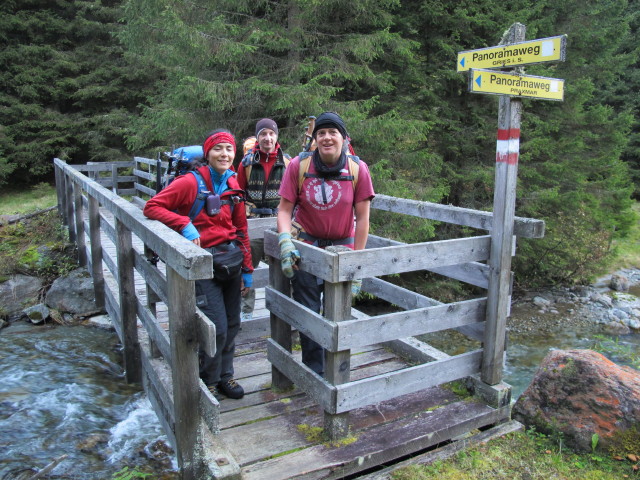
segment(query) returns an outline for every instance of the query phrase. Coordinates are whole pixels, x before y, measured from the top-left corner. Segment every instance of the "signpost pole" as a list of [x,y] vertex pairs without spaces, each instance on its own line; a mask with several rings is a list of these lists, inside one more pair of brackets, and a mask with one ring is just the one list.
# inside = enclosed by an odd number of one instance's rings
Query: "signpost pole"
[[[501,96],[499,102],[498,134],[496,159],[493,220],[491,234],[491,249],[489,263],[490,268],[483,355],[481,374],[482,381],[490,385],[495,385],[502,380],[505,347],[506,321],[509,313],[511,280],[511,259],[513,251],[513,231],[519,151],[520,124],[522,108],[521,99]],[[503,38],[500,44],[510,44],[524,41],[526,27],[519,23],[514,23]]]

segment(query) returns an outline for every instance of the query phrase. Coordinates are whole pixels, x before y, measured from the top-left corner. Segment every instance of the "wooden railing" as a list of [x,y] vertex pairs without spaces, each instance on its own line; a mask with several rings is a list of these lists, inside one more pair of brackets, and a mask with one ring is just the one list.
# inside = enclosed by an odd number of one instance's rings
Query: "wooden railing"
[[[78,171],[94,171],[95,166],[71,166],[60,160],[54,159],[59,208],[69,228],[70,238],[77,243],[79,263],[87,266],[93,277],[97,305],[106,309],[122,342],[127,382],[142,382],[172,445],[176,451],[183,478],[208,478],[213,475],[224,476],[224,469],[233,465],[219,465],[208,456],[212,449],[224,455],[222,447],[216,447],[216,434],[219,429],[219,404],[200,380],[198,374],[198,348],[202,349],[211,355],[215,354],[215,326],[195,306],[195,280],[210,278],[212,271],[211,255],[166,226],[146,218],[139,208]],[[162,269],[153,263],[156,254],[162,261]],[[168,333],[161,325],[161,316],[168,322]],[[156,307],[162,301],[167,311],[157,311]],[[139,286],[135,283],[139,277],[143,283]]]
[[[479,378],[485,354],[498,342],[486,334],[486,297],[444,304],[404,289],[376,277],[420,270],[428,270],[487,289],[489,285],[490,266],[485,262],[489,261],[492,235],[410,244],[370,236],[366,250],[356,251],[339,248],[320,249],[301,242],[294,242],[302,257],[299,268],[324,280],[324,315],[313,312],[289,298],[290,284],[280,271],[277,234],[269,230],[265,234],[265,250],[271,257],[271,281],[266,293],[267,308],[272,312],[271,337],[269,341],[268,357],[273,366],[273,385],[277,388],[287,388],[294,384],[314,398],[325,410],[325,432],[331,438],[340,438],[348,433],[348,412],[433,386],[467,377],[476,378],[474,388],[485,393],[492,389]],[[379,195],[373,201],[372,208],[464,225],[480,229],[491,230],[491,213]],[[385,342],[390,349],[421,363],[408,368],[356,381],[349,381],[351,349]],[[456,330],[482,343],[483,347],[458,355],[450,356],[416,340],[416,336],[452,329]],[[351,308],[351,280],[363,279],[363,290],[404,309],[400,312],[354,318]],[[296,329],[321,345],[327,351],[324,377],[317,375],[292,355],[291,328]],[[544,232],[544,222],[517,218],[515,232],[522,237],[541,237]],[[494,391],[494,404],[501,406],[508,401],[503,391]],[[500,372],[491,372],[502,378],[501,364],[495,366]],[[506,335],[504,329],[497,334]]]
[[[331,439],[347,435],[349,411],[454,380],[468,377],[476,393],[498,408],[509,404],[511,390],[501,382],[504,356],[505,310],[498,315],[487,315],[488,305],[496,294],[496,285],[507,292],[511,282],[510,272],[499,272],[492,265],[492,246],[506,241],[513,255],[516,237],[541,238],[544,233],[544,221],[514,218],[514,237],[502,238],[493,227],[492,213],[377,195],[371,208],[485,230],[488,234],[464,238],[408,244],[370,235],[365,251],[343,251],[343,247],[318,248],[294,241],[302,256],[300,268],[324,280],[324,306],[322,316],[289,299],[290,283],[281,272],[274,218],[249,220],[249,237],[264,236],[271,267],[256,270],[254,277],[255,287],[267,286],[265,295],[272,325],[267,355],[272,365],[272,386],[285,389],[294,384],[317,401],[325,411],[325,431]],[[98,306],[104,306],[113,319],[124,347],[127,380],[142,382],[176,451],[184,478],[200,478],[199,475],[233,476],[234,462],[216,462],[206,456],[208,451],[229,460],[217,438],[220,406],[198,378],[197,348],[214,353],[215,326],[195,308],[195,280],[211,276],[212,264],[210,255],[161,223],[144,218],[139,208],[155,190],[155,182],[167,167],[164,162],[136,157],[133,165],[134,189],[131,203],[79,172],[95,170],[96,166],[71,166],[55,159],[59,207],[69,227],[70,238],[77,243],[80,262],[88,266],[93,276]],[[487,290],[487,296],[445,304],[397,286],[377,277],[425,269]],[[351,350],[380,343],[415,362],[414,366],[353,382],[348,376]],[[300,331],[320,344],[327,351],[325,377],[318,376],[292,355],[292,329]],[[419,335],[454,329],[480,343],[479,348],[452,356],[414,338]],[[351,281],[363,278],[363,290],[404,310],[370,317],[351,309]],[[112,257],[102,245],[101,231],[105,232],[116,253]],[[163,270],[151,261],[156,254],[163,262]],[[160,316],[168,320],[168,333],[160,325]],[[119,185],[114,173],[109,188]],[[136,288],[136,275],[144,281],[140,288]],[[157,305],[166,305],[167,312],[158,311]],[[103,264],[107,266],[109,275],[103,274]]]

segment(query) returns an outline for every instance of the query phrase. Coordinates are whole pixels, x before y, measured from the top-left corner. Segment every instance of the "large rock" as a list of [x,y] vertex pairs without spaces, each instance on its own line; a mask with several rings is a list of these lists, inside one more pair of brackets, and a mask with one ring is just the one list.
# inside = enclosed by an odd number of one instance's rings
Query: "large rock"
[[38,299],[43,285],[43,281],[36,277],[18,274],[13,276],[6,281],[0,284],[0,299],[1,313],[10,319],[22,316],[22,309],[38,303]]
[[589,350],[555,350],[547,355],[536,373],[530,385],[517,401],[513,409],[513,418],[544,433],[553,433],[562,432],[566,443],[576,451],[591,451],[593,434],[598,434],[598,448],[606,449],[613,434],[618,431],[625,431],[640,423],[640,372],[628,367],[618,366],[599,353]]
[[78,317],[83,317],[93,315],[99,311],[95,304],[95,298],[93,282],[85,269],[80,268],[75,270],[65,277],[60,277],[54,281],[46,296],[45,302],[48,307],[62,312],[66,312]]

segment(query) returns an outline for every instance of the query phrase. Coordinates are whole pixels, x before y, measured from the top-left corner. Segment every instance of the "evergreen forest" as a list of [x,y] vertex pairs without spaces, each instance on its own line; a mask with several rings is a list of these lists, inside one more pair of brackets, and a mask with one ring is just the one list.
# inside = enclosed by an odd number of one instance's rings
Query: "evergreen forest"
[[[567,61],[525,67],[526,74],[565,79],[564,102],[523,99],[516,215],[546,220],[545,238],[519,242],[514,267],[518,284],[528,286],[587,281],[613,257],[612,241],[626,235],[637,219],[631,208],[640,197],[640,74],[638,34],[640,2],[629,0],[513,0],[509,2],[466,0],[446,2],[439,0],[184,0],[4,0],[0,5],[0,188],[32,185],[52,179],[54,156],[70,162],[130,160],[133,155],[153,157],[172,146],[200,144],[208,131],[218,127],[229,128],[239,141],[252,134],[257,120],[268,115],[279,123],[281,145],[292,157],[299,151],[308,116],[334,110],[345,118],[357,154],[370,166],[377,193],[482,210],[492,210],[498,104],[498,97],[468,93],[466,74],[456,73],[457,52],[495,46],[513,22],[525,24],[527,40],[567,34]],[[372,219],[372,233],[408,242],[450,238],[469,233],[453,227],[376,213]]]

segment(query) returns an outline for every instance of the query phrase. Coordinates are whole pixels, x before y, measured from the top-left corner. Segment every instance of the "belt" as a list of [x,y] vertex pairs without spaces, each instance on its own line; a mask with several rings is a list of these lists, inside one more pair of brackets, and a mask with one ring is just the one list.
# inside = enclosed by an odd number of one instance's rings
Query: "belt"
[[311,235],[303,231],[299,231],[299,237],[307,241],[312,242],[313,245],[322,248],[329,246],[336,245],[349,245],[354,243],[354,237],[350,237],[339,239],[325,239],[316,237]]
[[278,211],[278,208],[251,208],[250,211],[251,214],[260,215],[277,215]]
[[224,251],[229,251],[233,250],[238,247],[235,241],[236,240],[230,240],[232,241],[223,242],[217,245],[216,245],[209,247],[204,248],[204,250],[208,251],[209,253],[213,254]]

